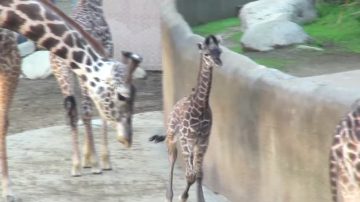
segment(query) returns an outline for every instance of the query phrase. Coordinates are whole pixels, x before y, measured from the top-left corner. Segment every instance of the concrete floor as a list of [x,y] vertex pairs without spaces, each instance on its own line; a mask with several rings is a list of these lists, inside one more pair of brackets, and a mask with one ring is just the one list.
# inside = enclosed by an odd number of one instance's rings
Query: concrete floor
[[[164,201],[165,187],[168,176],[168,166],[165,144],[153,144],[147,141],[152,134],[163,134],[163,117],[161,112],[148,112],[135,115],[134,120],[134,141],[133,146],[130,150],[126,149],[116,141],[115,135],[112,130],[109,135],[110,147],[113,170],[104,172],[100,175],[92,175],[89,169],[83,169],[83,177],[70,177],[71,153],[71,137],[67,126],[58,126],[19,133],[8,137],[8,144],[10,171],[15,194],[25,202],[115,202],[153,202]],[[185,185],[183,171],[177,168],[174,175],[175,193],[176,198],[182,192]],[[205,188],[206,202],[222,202],[228,201],[222,196],[213,193]],[[97,148],[99,151],[99,125],[95,121],[95,136],[97,136]],[[192,187],[189,202],[195,201],[195,187]]]

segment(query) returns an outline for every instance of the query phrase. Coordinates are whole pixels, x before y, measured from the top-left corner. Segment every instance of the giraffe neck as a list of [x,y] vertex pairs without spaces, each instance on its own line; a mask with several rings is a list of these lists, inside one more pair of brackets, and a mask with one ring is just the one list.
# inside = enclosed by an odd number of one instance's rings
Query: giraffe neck
[[206,59],[203,55],[201,55],[201,59],[200,68],[198,75],[197,84],[194,94],[192,96],[192,100],[198,104],[201,108],[207,108],[208,106],[210,93],[211,89],[212,79],[212,70],[213,68]]
[[20,33],[29,38],[50,51],[54,54],[66,60],[63,60],[79,75],[88,74],[96,70],[100,64],[105,58],[93,49],[101,50],[101,45],[96,44],[96,41],[84,32],[81,28],[58,9],[46,2],[46,0],[0,0],[0,26],[7,29]]
[[103,3],[103,0],[80,0],[78,4],[79,5],[90,5],[98,7],[102,7]]

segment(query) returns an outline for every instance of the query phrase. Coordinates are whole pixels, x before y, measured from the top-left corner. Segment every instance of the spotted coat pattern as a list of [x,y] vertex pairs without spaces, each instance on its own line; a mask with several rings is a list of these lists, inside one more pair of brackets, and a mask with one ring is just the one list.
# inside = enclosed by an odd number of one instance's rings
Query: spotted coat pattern
[[337,125],[335,134],[333,142],[330,153],[330,173],[331,185],[333,197],[333,202],[353,202],[360,201],[360,105],[357,103],[354,110],[347,114],[343,120]]

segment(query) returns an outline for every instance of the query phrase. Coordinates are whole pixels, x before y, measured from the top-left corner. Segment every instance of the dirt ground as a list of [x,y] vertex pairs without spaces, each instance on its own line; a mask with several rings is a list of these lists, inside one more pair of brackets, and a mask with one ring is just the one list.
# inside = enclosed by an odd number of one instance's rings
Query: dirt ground
[[266,52],[247,52],[243,54],[255,60],[272,60],[281,61],[276,63],[282,63],[280,68],[275,66],[272,68],[276,68],[286,73],[296,76],[303,77],[319,75],[325,74],[336,73],[346,71],[356,70],[360,69],[360,54],[354,53],[349,52],[341,50],[335,47],[326,49],[323,51],[317,51],[311,50],[301,49],[294,47],[288,47]]
[[[60,92],[60,90],[54,77],[52,77],[42,80],[33,80],[21,79],[12,104],[10,115],[10,121],[9,134],[17,133],[28,130],[58,125],[63,125],[66,123],[65,114],[63,107],[63,98]],[[137,90],[137,94],[135,108],[135,113],[162,110],[162,95],[161,72],[150,71],[152,72],[148,72],[148,76],[146,80],[136,80],[135,83]],[[95,115],[95,119],[97,116],[96,109],[94,107]],[[79,89],[76,90],[77,94],[80,93]],[[78,103],[81,101],[78,97]]]
[[[163,116],[160,111],[136,114],[134,118],[134,142],[130,149],[124,148],[116,139],[115,131],[109,130],[109,148],[111,156],[112,171],[105,171],[100,175],[91,174],[91,169],[82,169],[82,176],[73,178],[70,174],[71,166],[71,136],[63,133],[68,130],[68,126],[57,126],[27,131],[8,137],[8,144],[10,171],[12,186],[15,196],[25,202],[101,202],[154,202],[165,201],[165,186],[168,181],[169,168],[165,144],[157,144],[149,143],[148,139],[150,135],[163,133]],[[174,175],[174,189],[175,197],[179,196],[184,189],[186,182],[183,171],[180,167],[180,158],[175,168]],[[226,198],[205,188],[205,197],[207,202],[229,202]],[[196,188],[194,185],[190,191],[189,202],[196,202]],[[95,142],[100,156],[101,135],[95,135]],[[94,134],[100,134],[101,129],[100,125],[94,124]],[[83,134],[82,126],[79,133]]]
[[[360,54],[347,51],[342,48],[330,43],[326,44],[322,44],[322,51],[311,49],[298,48],[296,45],[273,50],[266,52],[252,52],[246,51],[242,54],[249,57],[253,60],[268,67],[278,69],[284,72],[295,76],[302,77],[312,76],[325,74],[336,73],[345,71],[356,70],[360,68]],[[240,32],[240,27],[231,27],[226,32],[220,33],[223,39],[223,45],[230,48],[239,46],[240,42],[234,43],[234,40],[230,38],[236,33]],[[311,47],[313,45],[305,45]]]

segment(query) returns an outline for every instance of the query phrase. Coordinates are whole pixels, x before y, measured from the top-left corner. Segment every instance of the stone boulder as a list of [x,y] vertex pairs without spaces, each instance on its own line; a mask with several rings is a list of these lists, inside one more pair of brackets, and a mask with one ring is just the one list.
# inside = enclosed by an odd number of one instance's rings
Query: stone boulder
[[49,51],[38,51],[28,56],[23,58],[22,63],[22,68],[23,78],[32,79],[42,79],[46,78],[52,74],[49,57]]
[[19,52],[21,57],[24,57],[31,54],[32,53],[36,50],[36,46],[35,43],[29,40],[23,42],[18,44],[18,46]]
[[315,0],[259,0],[248,3],[242,7],[239,13],[239,17],[241,22],[241,28],[243,32],[255,25],[267,21],[281,20],[294,22],[300,24],[307,23],[313,21],[317,16],[315,6]]
[[142,68],[138,67],[138,69],[137,67],[133,74],[133,79],[145,79],[147,78],[147,74],[145,70]]
[[310,38],[303,30],[299,25],[293,22],[282,20],[275,20],[271,21],[268,21],[257,24],[251,27],[246,31],[241,39],[241,43],[245,50],[258,51],[268,51],[273,49],[277,47],[281,47],[286,46],[293,44],[298,44],[307,42]]

